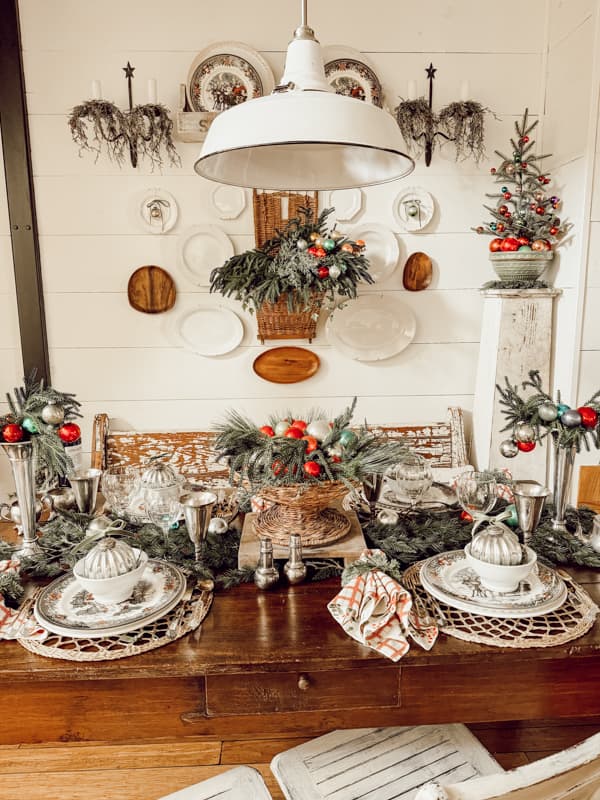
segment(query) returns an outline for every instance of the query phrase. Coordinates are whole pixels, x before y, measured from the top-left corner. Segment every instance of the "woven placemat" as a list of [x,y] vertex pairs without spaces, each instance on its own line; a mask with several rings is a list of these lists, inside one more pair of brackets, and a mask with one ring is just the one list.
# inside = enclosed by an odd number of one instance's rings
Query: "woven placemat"
[[190,597],[182,601],[164,617],[135,631],[125,634],[103,638],[73,638],[52,633],[42,642],[32,639],[17,639],[18,643],[26,649],[41,656],[66,660],[84,662],[114,660],[144,653],[170,643],[198,628],[210,609],[212,603],[214,584],[210,581],[199,581],[194,588]]
[[599,610],[589,594],[562,569],[556,569],[567,586],[567,597],[563,605],[555,611],[545,615],[519,619],[509,619],[484,616],[456,609],[430,596],[420,582],[421,561],[408,568],[403,575],[403,584],[411,593],[418,611],[423,615],[430,615],[438,625],[441,632],[462,640],[499,647],[525,648],[558,646],[582,636],[592,627]]

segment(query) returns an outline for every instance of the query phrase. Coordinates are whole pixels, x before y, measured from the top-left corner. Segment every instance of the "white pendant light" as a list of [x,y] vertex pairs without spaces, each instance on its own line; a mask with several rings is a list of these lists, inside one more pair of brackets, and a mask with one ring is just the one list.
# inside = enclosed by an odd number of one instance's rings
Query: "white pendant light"
[[285,69],[280,83],[271,95],[247,101],[222,113],[213,120],[194,170],[203,177],[225,184],[276,190],[314,190],[351,188],[383,183],[404,177],[414,169],[414,161],[403,152],[404,145],[398,126],[390,114],[371,104],[357,99],[335,94],[325,78],[321,49],[306,21],[306,0],[302,0],[302,22],[288,46]]

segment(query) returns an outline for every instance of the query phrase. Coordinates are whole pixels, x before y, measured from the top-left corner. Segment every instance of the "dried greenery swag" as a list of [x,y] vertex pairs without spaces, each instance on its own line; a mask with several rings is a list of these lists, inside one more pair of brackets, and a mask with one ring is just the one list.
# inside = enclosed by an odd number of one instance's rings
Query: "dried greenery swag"
[[181,160],[175,148],[172,135],[173,125],[167,108],[158,104],[137,105],[130,111],[123,112],[111,102],[101,99],[87,101],[73,108],[68,122],[73,140],[80,147],[80,155],[86,151],[94,153],[96,161],[104,149],[111,160],[122,167],[132,145],[140,157],[149,158],[153,169],[164,165],[162,149],[166,151],[169,163],[173,166],[181,166]]

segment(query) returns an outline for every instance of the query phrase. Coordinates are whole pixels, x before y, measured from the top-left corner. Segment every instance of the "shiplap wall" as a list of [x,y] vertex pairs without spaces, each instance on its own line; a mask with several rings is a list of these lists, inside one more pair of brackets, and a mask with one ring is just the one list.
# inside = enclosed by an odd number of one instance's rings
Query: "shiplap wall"
[[[264,0],[223,4],[182,0],[169,4],[156,0],[94,3],[89,0],[21,0],[20,9],[53,383],[76,393],[84,403],[86,439],[94,412],[107,410],[120,428],[206,428],[228,407],[236,405],[261,420],[271,410],[292,405],[300,411],[318,404],[335,411],[355,394],[359,395],[358,415],[374,422],[420,421],[442,417],[449,403],[471,409],[482,306],[477,289],[490,276],[486,243],[468,230],[482,220],[482,197],[490,188],[489,164],[455,163],[451,151],[435,155],[431,169],[420,164],[406,181],[365,191],[362,215],[354,222],[376,221],[396,228],[391,208],[394,198],[404,185],[420,185],[433,193],[439,210],[428,234],[399,236],[402,259],[393,277],[369,290],[395,293],[413,308],[419,321],[416,341],[403,354],[375,365],[349,361],[328,346],[322,328],[313,346],[323,362],[319,373],[309,381],[284,388],[255,377],[251,364],[262,348],[256,343],[254,322],[237,305],[203,293],[185,279],[177,262],[177,239],[191,224],[218,223],[232,238],[237,252],[254,244],[250,198],[245,212],[237,220],[220,221],[209,199],[213,186],[195,175],[192,166],[200,145],[178,144],[184,167],[152,174],[147,167],[118,169],[104,158],[79,157],[65,124],[70,107],[89,95],[92,79],[101,79],[105,97],[126,105],[126,83],[121,69],[129,59],[136,68],[135,98],[145,99],[146,79],[157,78],[160,100],[175,109],[179,89],[196,54],[211,42],[228,39],[244,41],[262,52],[278,78],[283,64],[283,51],[298,20],[298,4]],[[421,4],[332,0],[310,5],[310,20],[323,44],[345,44],[368,53],[384,85],[388,105],[394,106],[412,78],[426,92],[425,69],[431,59],[438,68],[434,102],[438,107],[458,97],[461,81],[470,80],[471,95],[495,111],[500,120],[488,119],[488,150],[505,144],[515,118],[527,104],[533,113],[539,112],[544,40],[529,33],[545,16],[545,0],[523,3],[511,0],[504,4],[505,18],[520,19],[507,37],[502,26],[488,24],[498,7],[489,0],[479,4],[475,15],[470,0],[436,2],[435,8]],[[176,348],[172,331],[180,314],[202,302],[222,302],[243,316],[246,332],[242,347],[228,357],[207,360]],[[159,317],[144,316],[129,308],[125,292],[129,274],[142,264],[158,264],[173,273],[179,293],[175,309]],[[171,191],[180,206],[177,226],[166,236],[145,235],[138,219],[141,195],[154,186]],[[435,280],[427,292],[413,295],[401,289],[402,264],[415,249],[427,251],[435,261]]]

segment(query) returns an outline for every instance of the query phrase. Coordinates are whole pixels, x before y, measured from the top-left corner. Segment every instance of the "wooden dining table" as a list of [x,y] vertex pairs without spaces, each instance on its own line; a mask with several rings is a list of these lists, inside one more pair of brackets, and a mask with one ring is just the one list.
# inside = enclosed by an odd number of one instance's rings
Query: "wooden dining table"
[[[396,664],[351,639],[329,614],[326,605],[339,589],[338,578],[263,592],[251,584],[216,593],[211,610],[199,629],[179,640],[144,654],[113,661],[82,663],[47,658],[30,653],[14,641],[0,642],[0,679],[3,715],[12,723],[1,727],[0,744],[144,740],[181,739],[188,737],[247,738],[277,734],[307,736],[336,728],[443,722],[483,723],[510,720],[565,719],[600,715],[600,622],[582,637],[562,646],[528,649],[493,647],[470,643],[442,634],[429,653],[416,645]],[[600,605],[600,572],[570,568],[571,573]]]

